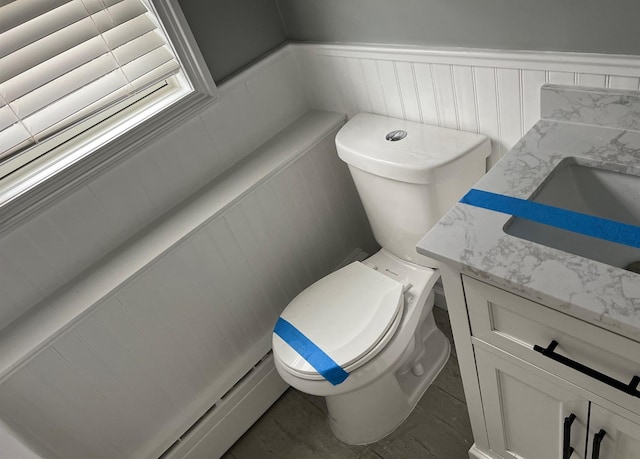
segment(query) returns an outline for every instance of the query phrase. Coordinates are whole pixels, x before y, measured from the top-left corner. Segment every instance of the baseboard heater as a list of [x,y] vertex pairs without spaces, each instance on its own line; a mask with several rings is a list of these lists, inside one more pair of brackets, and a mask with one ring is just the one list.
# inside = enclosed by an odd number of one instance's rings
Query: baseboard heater
[[272,353],[268,353],[228,391],[165,452],[159,459],[209,459],[222,456],[235,442],[282,394],[289,386],[280,378],[275,369]]

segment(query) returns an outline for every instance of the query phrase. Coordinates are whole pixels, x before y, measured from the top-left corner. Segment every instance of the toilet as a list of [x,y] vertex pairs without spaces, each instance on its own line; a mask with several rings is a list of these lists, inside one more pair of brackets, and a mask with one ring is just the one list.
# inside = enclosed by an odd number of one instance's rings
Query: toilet
[[276,369],[285,382],[302,392],[325,397],[331,429],[338,439],[348,444],[368,444],[379,440],[393,431],[405,420],[448,359],[451,345],[436,325],[433,316],[434,294],[432,290],[439,277],[436,261],[415,252],[416,243],[484,173],[486,158],[491,151],[489,139],[480,135],[361,112],[347,122],[335,137],[339,157],[347,163],[380,250],[362,262],[354,262],[324,277],[300,293],[282,312],[273,332],[273,352]]

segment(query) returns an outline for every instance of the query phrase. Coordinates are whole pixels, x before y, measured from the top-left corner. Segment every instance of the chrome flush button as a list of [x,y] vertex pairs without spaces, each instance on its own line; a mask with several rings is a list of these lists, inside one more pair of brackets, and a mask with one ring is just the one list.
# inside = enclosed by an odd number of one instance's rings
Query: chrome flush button
[[389,132],[386,136],[386,140],[389,141],[395,142],[403,139],[407,136],[407,132],[403,130],[396,130]]

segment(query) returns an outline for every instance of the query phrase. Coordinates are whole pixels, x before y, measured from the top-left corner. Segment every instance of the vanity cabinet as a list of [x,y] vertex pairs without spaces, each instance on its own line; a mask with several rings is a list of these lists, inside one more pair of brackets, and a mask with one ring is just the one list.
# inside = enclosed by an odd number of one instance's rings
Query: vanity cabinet
[[[604,459],[636,459],[640,458],[640,422],[637,417],[635,421],[625,418],[592,402],[590,414],[590,438],[596,438],[602,429],[605,433],[600,444],[599,454],[599,458]],[[593,454],[594,442],[588,444],[587,458],[598,457]]]
[[485,428],[487,445],[479,445],[482,452],[490,457],[509,459],[640,459],[640,393],[638,389],[640,370],[640,343],[624,337],[512,293],[463,275],[462,282]]
[[640,134],[637,129],[640,92],[551,86],[541,88],[541,118],[418,243],[418,253],[438,260],[475,444],[468,450],[472,459],[551,459],[562,457],[565,420],[575,414],[569,434],[574,458],[640,459],[640,276],[620,268],[638,259],[631,228],[604,222],[593,217],[631,225],[640,208],[637,166],[640,153],[628,145],[640,145]]
[[584,458],[589,416],[589,400],[567,382],[544,374],[536,369],[519,366],[517,361],[507,354],[501,353],[495,348],[491,351],[478,345],[475,350],[478,369],[478,378],[487,425],[487,430],[491,451],[506,459],[564,459],[563,450],[565,446],[574,450],[573,459]]

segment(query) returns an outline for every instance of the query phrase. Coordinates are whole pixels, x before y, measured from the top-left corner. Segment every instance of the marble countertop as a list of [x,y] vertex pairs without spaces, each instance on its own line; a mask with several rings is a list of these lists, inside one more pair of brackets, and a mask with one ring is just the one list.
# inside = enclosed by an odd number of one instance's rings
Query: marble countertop
[[[417,251],[452,266],[464,273],[633,339],[640,342],[640,275],[631,272],[506,234],[502,228],[512,216],[458,202],[437,225],[418,242]],[[526,199],[530,198],[548,175],[563,158],[570,157],[615,164],[618,171],[637,170],[640,165],[640,93],[631,91],[599,90],[546,85],[541,90],[542,119],[475,185],[475,189]]]

